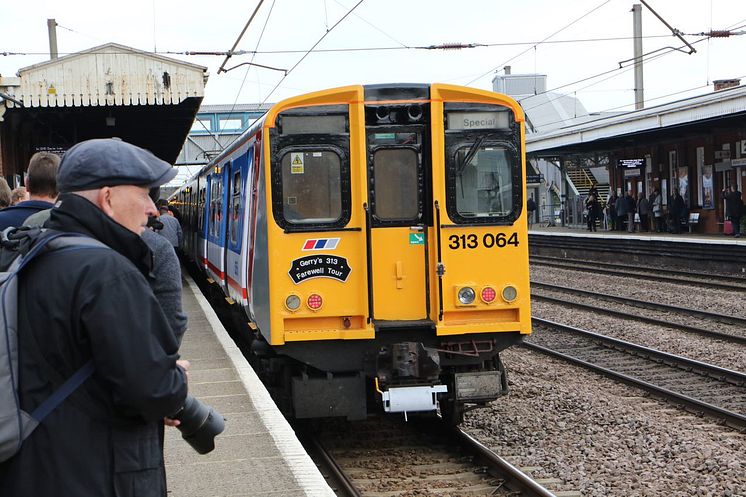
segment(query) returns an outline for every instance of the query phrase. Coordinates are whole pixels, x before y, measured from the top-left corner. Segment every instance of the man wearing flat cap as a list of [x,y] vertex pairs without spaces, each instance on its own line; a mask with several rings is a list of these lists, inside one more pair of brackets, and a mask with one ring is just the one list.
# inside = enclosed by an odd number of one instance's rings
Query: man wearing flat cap
[[178,342],[146,279],[151,269],[151,252],[140,237],[150,215],[157,214],[148,189],[167,183],[176,175],[175,169],[149,152],[117,139],[95,139],[76,144],[65,155],[58,169],[57,184],[60,194],[46,226],[54,230],[84,234],[108,245],[82,250],[59,250],[41,256],[28,266],[21,278],[18,291],[19,367],[19,395],[22,408],[30,413],[80,367],[92,359],[95,371],[78,389],[45,418],[12,458],[0,464],[0,496],[115,496],[162,497],[166,495],[163,455],[158,434],[164,418],[180,410],[187,394],[186,372],[177,363]]

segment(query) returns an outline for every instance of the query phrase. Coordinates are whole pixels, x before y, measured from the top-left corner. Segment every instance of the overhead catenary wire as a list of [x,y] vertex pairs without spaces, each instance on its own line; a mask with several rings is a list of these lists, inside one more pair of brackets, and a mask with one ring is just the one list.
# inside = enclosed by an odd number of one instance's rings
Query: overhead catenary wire
[[224,71],[225,65],[240,41],[259,10],[264,1],[265,0],[259,0],[258,4],[241,32],[237,38],[233,46],[227,55],[225,59],[218,70],[218,74]]
[[358,6],[362,4],[364,0],[359,0],[351,9],[330,28],[317,40],[314,44],[285,74],[275,86],[267,95],[261,103],[264,104],[279,87],[289,74],[305,60],[323,40],[326,36],[330,33],[354,11]]
[[[556,31],[534,45],[537,46],[545,42],[555,36],[599,9],[609,3],[612,0],[605,0],[600,4],[573,21]],[[532,47],[529,48],[501,63],[484,73],[468,82],[467,86],[503,67],[507,64],[529,51]]]
[[[547,105],[559,99],[590,87],[621,75],[631,70],[634,66],[630,65],[625,68],[620,65],[620,67],[606,71],[549,89],[537,94],[538,95],[555,91],[570,86],[594,79],[608,74],[615,73],[611,76],[595,82],[582,88],[572,91],[574,92],[560,94],[555,98],[546,101],[529,108],[523,109],[526,111]],[[647,58],[641,62],[645,64],[676,51],[680,51],[681,47],[676,48],[672,47],[667,47],[669,51]],[[739,29],[746,26],[740,26],[746,19],[741,19],[725,29],[732,30]],[[691,43],[692,46],[710,39],[710,37],[706,36]],[[632,104],[626,104],[613,108],[616,109],[625,107]],[[709,86],[709,78],[707,85],[695,87],[698,88]],[[688,92],[693,90],[684,90]],[[547,123],[551,125],[556,123]]]
[[[262,66],[258,64],[253,64],[253,62],[256,52],[252,56],[243,78],[240,86],[238,90],[229,114],[229,116],[232,114],[236,106],[252,65]],[[261,31],[256,44],[255,51],[259,46],[262,40],[273,11],[276,1],[277,0],[273,0]],[[219,128],[219,133],[222,132],[223,128]]]

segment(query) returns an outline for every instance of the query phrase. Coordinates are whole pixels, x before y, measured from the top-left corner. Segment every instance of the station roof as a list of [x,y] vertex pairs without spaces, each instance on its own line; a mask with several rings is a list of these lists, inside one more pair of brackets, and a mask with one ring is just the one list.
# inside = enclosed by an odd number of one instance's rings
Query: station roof
[[0,132],[2,147],[2,171],[5,175],[23,170],[31,154],[37,150],[53,149],[62,152],[77,142],[93,138],[117,137],[149,150],[162,159],[172,163],[176,160],[203,99],[208,73],[205,67],[114,43],[107,44],[22,68],[15,78],[0,78],[0,91],[11,97],[0,101]]
[[695,128],[710,125],[713,120],[725,121],[746,116],[746,86],[742,85],[694,97],[647,108],[610,116],[602,116],[577,124],[572,124],[556,129],[526,136],[526,152],[535,156],[549,156],[598,150],[608,145],[611,141],[633,136],[680,131],[682,127]]
[[[107,44],[23,68],[18,71],[19,85],[13,96],[27,107],[57,107],[151,105],[177,104],[191,97],[203,98],[208,68],[113,43]],[[15,105],[10,101],[9,107]]]

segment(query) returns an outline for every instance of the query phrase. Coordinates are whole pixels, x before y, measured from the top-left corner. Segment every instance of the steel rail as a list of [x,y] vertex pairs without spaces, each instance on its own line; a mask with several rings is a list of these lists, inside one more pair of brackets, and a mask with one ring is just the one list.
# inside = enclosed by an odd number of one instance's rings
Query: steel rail
[[[658,363],[671,365],[685,371],[693,369],[703,372],[712,378],[741,386],[746,385],[746,374],[712,365],[627,342],[540,318],[532,318],[532,321],[556,329],[587,337],[597,342],[601,342],[619,351],[631,353],[639,357],[646,357]],[[524,341],[521,345],[562,359],[585,367],[626,383],[637,386],[661,396],[699,411],[724,420],[729,425],[739,429],[746,428],[746,416],[720,407],[632,376],[610,369],[539,344]]]
[[[712,288],[742,291],[746,291],[746,279],[718,275],[717,278],[734,282],[718,281],[713,281],[713,275],[701,274],[690,272],[679,272],[683,277],[671,277],[666,275],[675,272],[667,269],[660,269],[655,274],[656,269],[646,269],[642,271],[633,271],[628,267],[591,261],[585,261],[535,256],[530,256],[530,264],[534,264],[567,269],[576,269],[594,273],[664,282],[683,284],[692,284]],[[702,279],[685,276],[696,276],[701,275]]]
[[486,461],[488,465],[496,469],[501,477],[506,477],[508,486],[513,490],[520,492],[522,496],[531,497],[555,497],[555,494],[549,491],[524,473],[501,457],[490,450],[471,436],[460,429],[455,428],[455,434],[461,444],[468,450],[475,453],[479,458]]
[[[614,309],[603,308],[589,304],[571,301],[555,297],[537,294],[532,291],[531,295],[532,299],[540,300],[595,312],[600,311],[604,314],[656,325],[720,339],[741,344],[746,344],[746,335],[736,335],[714,330],[707,329],[645,316],[637,315]],[[607,300],[612,300],[632,306],[655,310],[653,306],[658,304],[641,303],[638,307],[633,300],[604,294],[600,294],[597,298]],[[562,287],[556,287],[560,291],[565,291],[581,295],[594,296],[593,292],[589,292]],[[680,310],[672,306],[662,306],[666,312],[676,312]],[[555,287],[550,285],[531,283],[532,287],[540,286]],[[706,313],[692,309],[693,313],[698,312]],[[684,308],[684,312],[689,311]]]
[[333,490],[338,496],[351,497],[362,497],[362,494],[357,490],[348,476],[339,466],[331,455],[316,437],[310,431],[304,431],[303,439],[310,447],[311,451],[316,457],[311,458],[319,464],[321,472],[331,480],[329,483]]

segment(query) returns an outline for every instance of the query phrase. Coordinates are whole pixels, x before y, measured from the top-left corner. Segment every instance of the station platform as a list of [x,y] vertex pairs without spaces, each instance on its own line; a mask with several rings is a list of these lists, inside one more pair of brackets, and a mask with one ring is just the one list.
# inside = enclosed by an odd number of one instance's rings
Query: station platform
[[205,455],[198,454],[184,441],[176,428],[166,427],[165,444],[165,458],[169,495],[181,497],[232,496],[293,496],[334,496],[333,492],[296,437],[291,427],[278,410],[265,388],[233,342],[195,283],[187,276],[184,281],[183,306],[188,316],[188,327],[180,350],[181,358],[190,361],[189,380],[189,392],[203,402],[212,406],[227,418],[225,431],[217,437],[215,450]]
[[727,245],[746,246],[746,233],[739,238],[722,234],[707,234],[683,232],[679,234],[648,232],[634,232],[601,230],[590,232],[585,227],[555,226],[546,226],[537,223],[529,228],[529,235],[552,236],[597,237],[609,239],[632,240],[644,240],[664,242],[699,243],[721,245]]

